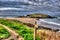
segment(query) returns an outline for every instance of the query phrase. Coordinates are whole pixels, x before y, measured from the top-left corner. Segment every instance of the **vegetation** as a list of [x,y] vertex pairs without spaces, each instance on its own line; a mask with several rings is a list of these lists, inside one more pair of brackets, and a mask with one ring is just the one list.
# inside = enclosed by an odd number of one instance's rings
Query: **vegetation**
[[36,13],[34,14],[30,14],[26,15],[29,17],[36,18],[53,18],[51,16],[44,14],[40,13]]
[[3,39],[1,38],[6,38],[10,36],[9,32],[4,28],[1,26],[0,27],[0,38]]
[[[34,29],[32,28],[27,27],[27,26],[20,22],[15,20],[12,20],[0,19],[0,23],[9,27],[16,31],[20,36],[24,37],[24,40],[33,40],[33,33]],[[37,38],[35,38],[38,40],[41,40]]]
[[41,38],[41,40],[60,40],[60,32],[56,32],[52,30],[46,29],[41,29],[37,31],[39,32],[38,33]]

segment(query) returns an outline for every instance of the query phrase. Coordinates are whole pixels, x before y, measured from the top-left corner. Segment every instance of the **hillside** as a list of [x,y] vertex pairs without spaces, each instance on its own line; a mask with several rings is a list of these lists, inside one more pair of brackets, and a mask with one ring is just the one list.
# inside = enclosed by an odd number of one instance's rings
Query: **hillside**
[[36,14],[28,14],[27,17],[36,18],[54,18],[46,14],[38,13],[34,13]]

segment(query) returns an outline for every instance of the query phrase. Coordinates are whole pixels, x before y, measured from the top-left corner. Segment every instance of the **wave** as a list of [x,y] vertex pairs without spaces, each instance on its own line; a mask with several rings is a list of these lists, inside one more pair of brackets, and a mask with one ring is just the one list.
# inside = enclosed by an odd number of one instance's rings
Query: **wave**
[[39,20],[47,23],[56,25],[60,26],[60,24],[55,22],[52,22],[46,21],[42,19]]
[[0,10],[25,10],[22,8],[16,8],[6,7],[2,7],[4,8],[0,8]]

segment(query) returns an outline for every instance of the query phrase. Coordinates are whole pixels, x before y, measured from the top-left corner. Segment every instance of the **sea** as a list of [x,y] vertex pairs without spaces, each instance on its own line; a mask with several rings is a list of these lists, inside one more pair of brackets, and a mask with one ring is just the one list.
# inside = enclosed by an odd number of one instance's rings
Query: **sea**
[[60,17],[60,3],[59,5],[60,2],[55,0],[56,1],[48,1],[46,0],[44,1],[45,0],[41,1],[43,0],[37,1],[33,1],[29,0],[31,1],[25,0],[20,0],[22,1],[16,0],[18,1],[11,1],[13,0],[7,1],[8,0],[4,1],[6,0],[0,0],[0,17],[12,17],[25,16],[28,14],[40,13],[45,14],[52,16],[58,16],[60,19],[59,15]]
[[[48,23],[50,27],[52,27],[52,25],[55,25],[53,26],[53,29],[54,27],[57,27],[58,29],[60,29],[60,0],[39,0],[39,1],[38,0],[37,1],[36,0],[33,1],[33,0],[0,0],[0,18],[5,18],[5,17],[18,17],[18,16],[26,16],[27,14],[35,14],[35,13],[47,14],[47,15],[54,16],[54,17],[57,17],[53,19],[47,19],[45,20],[45,19],[43,19],[43,23],[45,23],[45,24]],[[41,22],[39,23],[40,26],[40,23],[42,22],[42,20],[38,21]],[[45,22],[47,22],[45,23]],[[43,25],[44,25],[44,24]],[[57,25],[57,26],[56,26]]]

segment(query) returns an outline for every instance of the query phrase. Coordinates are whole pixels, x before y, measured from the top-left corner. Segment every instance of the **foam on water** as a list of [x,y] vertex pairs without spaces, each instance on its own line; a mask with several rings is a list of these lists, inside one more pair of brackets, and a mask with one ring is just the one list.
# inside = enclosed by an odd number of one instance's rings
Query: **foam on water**
[[[49,21],[43,20],[45,19],[41,19],[39,20],[47,23],[56,25],[60,26],[60,24],[56,22]],[[48,20],[48,19],[47,18],[47,20]],[[57,19],[57,21],[58,21],[58,20]]]
[[0,8],[0,10],[25,10],[21,8],[16,8],[6,7],[2,7],[4,8]]

